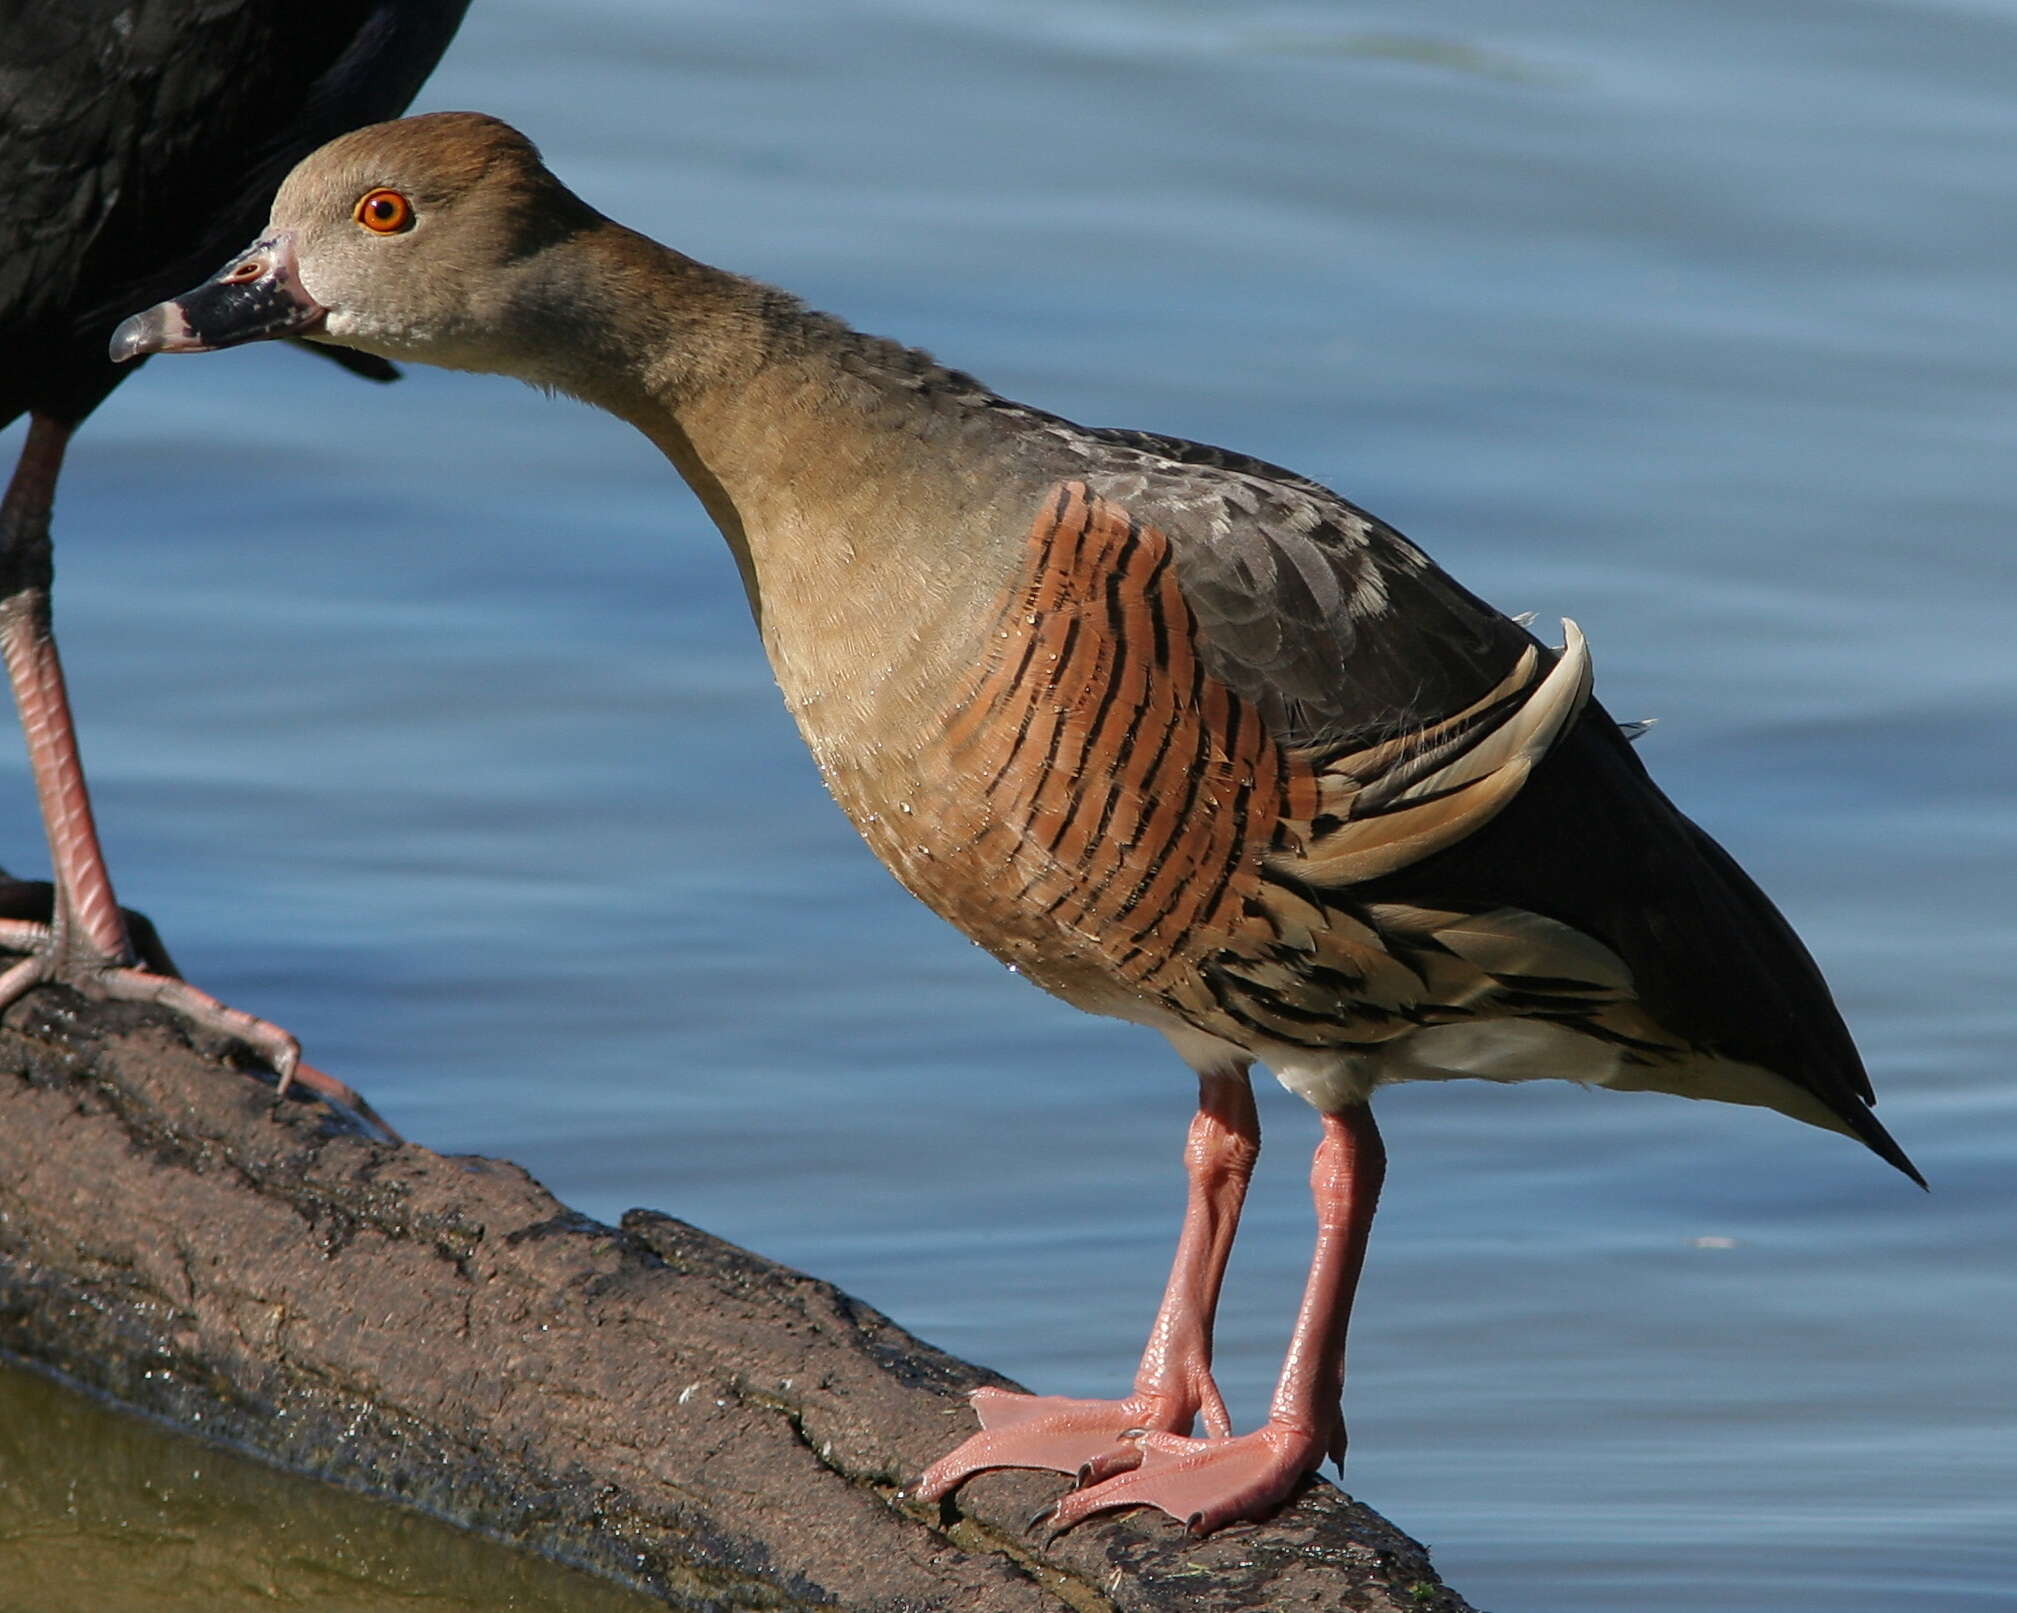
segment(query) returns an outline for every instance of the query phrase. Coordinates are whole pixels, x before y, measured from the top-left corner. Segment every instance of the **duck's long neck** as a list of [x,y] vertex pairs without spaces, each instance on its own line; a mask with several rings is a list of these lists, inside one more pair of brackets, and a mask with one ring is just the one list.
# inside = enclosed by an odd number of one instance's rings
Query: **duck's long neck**
[[928,708],[934,681],[969,658],[1020,558],[1016,541],[1038,505],[1033,487],[1025,510],[1002,508],[1021,501],[1012,437],[924,358],[857,334],[770,288],[706,267],[614,225],[576,241],[580,332],[589,361],[579,373],[538,376],[628,420],[659,446],[693,488],[733,549],[778,680],[815,749],[939,720]]

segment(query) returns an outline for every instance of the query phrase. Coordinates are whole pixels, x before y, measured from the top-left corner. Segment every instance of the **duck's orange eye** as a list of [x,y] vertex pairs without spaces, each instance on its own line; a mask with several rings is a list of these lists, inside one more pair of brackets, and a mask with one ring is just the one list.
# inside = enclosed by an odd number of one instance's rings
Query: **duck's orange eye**
[[353,215],[357,222],[371,231],[382,234],[397,233],[410,227],[413,221],[413,208],[408,199],[398,191],[387,188],[379,188],[366,193],[357,203]]

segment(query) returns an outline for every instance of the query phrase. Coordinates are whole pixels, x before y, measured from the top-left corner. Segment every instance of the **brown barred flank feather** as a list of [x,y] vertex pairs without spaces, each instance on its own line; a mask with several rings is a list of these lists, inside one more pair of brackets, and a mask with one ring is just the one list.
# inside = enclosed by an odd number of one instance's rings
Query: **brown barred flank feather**
[[1197,624],[1175,580],[1168,538],[1076,482],[1063,484],[1032,526],[1025,567],[1004,601],[998,631],[947,727],[943,754],[952,774],[977,786],[986,805],[975,848],[1012,877],[1011,901],[1086,939],[1125,982],[1153,990],[1203,939],[1220,944],[1247,923],[1244,907],[1259,889],[1262,855],[1293,838],[1317,806],[1317,779],[1309,763],[1278,748],[1247,705],[1204,670],[1195,651]]

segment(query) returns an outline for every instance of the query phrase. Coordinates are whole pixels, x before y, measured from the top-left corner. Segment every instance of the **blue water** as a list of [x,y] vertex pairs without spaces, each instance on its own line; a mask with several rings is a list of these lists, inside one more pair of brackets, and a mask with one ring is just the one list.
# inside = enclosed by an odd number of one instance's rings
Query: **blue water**
[[[1381,1100],[1393,1165],[1353,1339],[1349,1487],[1430,1544],[1451,1583],[1493,1613],[1884,1613],[2017,1607],[2017,1290],[2012,975],[2017,966],[2017,567],[2010,558],[2017,381],[2017,7],[2004,0],[1206,5],[1196,0],[862,2],[481,4],[421,105],[489,110],[522,125],[590,201],[697,256],[770,279],[1066,415],[1217,440],[1314,473],[1397,523],[1487,598],[1584,626],[1612,710],[1662,718],[1644,752],[1667,788],[1760,877],[1821,958],[1877,1076],[1884,1118],[1935,1184],[1926,1197],[1851,1144],[1766,1113],[1554,1088],[1420,1087]],[[655,450],[611,421],[503,381],[424,372],[381,392],[279,349],[152,364],[79,438],[59,511],[59,615],[115,875],[203,985],[287,1025],[418,1141],[510,1155],[593,1214],[649,1203],[844,1284],[938,1343],[1055,1392],[1113,1392],[1130,1373],[1173,1240],[1190,1079],[1158,1040],[1045,1000],[923,912],[881,871],[825,797],[774,693],[723,545]],[[1219,1375],[1238,1416],[1263,1409],[1308,1251],[1307,1111],[1269,1092],[1269,1143],[1228,1292]],[[38,831],[21,779],[0,792],[0,855],[30,865]]]

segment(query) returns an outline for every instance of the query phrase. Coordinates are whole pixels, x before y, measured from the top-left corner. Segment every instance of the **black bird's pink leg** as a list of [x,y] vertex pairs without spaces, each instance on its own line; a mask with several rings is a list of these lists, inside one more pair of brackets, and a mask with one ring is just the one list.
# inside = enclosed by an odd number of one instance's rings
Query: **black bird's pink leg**
[[33,414],[19,463],[0,504],[0,644],[26,737],[29,762],[53,859],[54,896],[50,924],[16,919],[0,920],[0,946],[25,954],[0,973],[0,1009],[42,982],[58,982],[96,998],[161,1003],[206,1029],[249,1044],[278,1073],[282,1092],[294,1081],[355,1112],[388,1136],[395,1136],[350,1087],[300,1061],[298,1041],[275,1025],[229,1007],[178,978],[140,969],[99,844],[51,621],[50,590],[52,575],[49,523],[55,488],[71,428],[47,416]]

